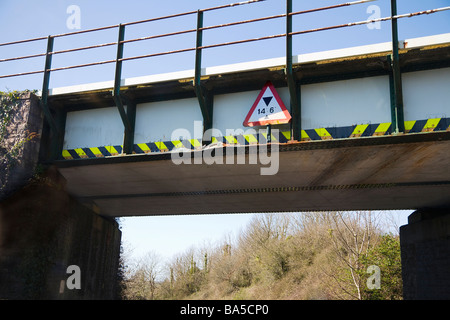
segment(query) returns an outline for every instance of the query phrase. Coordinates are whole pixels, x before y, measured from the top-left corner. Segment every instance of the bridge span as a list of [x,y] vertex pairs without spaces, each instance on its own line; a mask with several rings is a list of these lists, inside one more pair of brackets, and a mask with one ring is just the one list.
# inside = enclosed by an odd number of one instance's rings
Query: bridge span
[[[0,63],[45,57],[45,69],[0,76],[4,78],[43,73],[42,91],[22,103],[22,109],[30,109],[41,134],[32,151],[33,165],[43,164],[52,183],[28,186],[0,204],[0,269],[8,271],[0,282],[0,297],[12,298],[29,287],[14,270],[28,270],[39,264],[23,258],[25,251],[47,263],[41,269],[37,291],[42,297],[63,298],[110,298],[113,290],[103,285],[116,277],[120,243],[120,231],[114,217],[132,216],[340,210],[369,210],[414,209],[408,224],[400,229],[404,295],[405,299],[450,298],[449,258],[450,188],[450,33],[399,41],[397,19],[448,11],[450,7],[398,15],[396,1],[391,0],[391,16],[383,18],[301,31],[292,31],[292,16],[371,2],[362,0],[292,13],[292,0],[286,0],[286,14],[205,27],[203,21],[204,12],[263,1],[251,0],[229,5],[105,27],[0,44],[2,47],[47,40],[47,52],[18,57],[0,59]],[[293,55],[292,39],[295,35],[387,21],[391,21],[392,42],[305,54]],[[203,68],[201,60],[203,49],[285,37],[287,54],[282,58]],[[191,70],[122,79],[122,64],[129,61],[183,52],[195,52],[195,68]],[[286,19],[286,33],[219,44],[203,44],[201,35],[209,30],[280,18]],[[114,81],[50,88],[50,73],[104,64],[115,64]],[[186,15],[197,15],[197,28],[134,39],[125,39],[125,27]],[[189,33],[195,33],[196,47],[124,57],[124,46],[129,43]],[[117,46],[117,58],[79,65],[52,67],[52,56],[109,46]],[[118,41],[63,50],[53,50],[55,39],[114,28],[118,30]],[[289,123],[247,127],[248,113],[262,102],[269,114],[272,99],[289,119]],[[65,269],[74,262],[79,263],[85,279],[80,292],[64,291]],[[260,90],[273,86],[272,97]]]
[[[212,114],[213,137],[208,142],[203,139],[204,122],[192,84],[195,73],[191,71],[122,80],[121,91],[134,110],[134,142],[131,152],[123,152],[124,128],[111,93],[113,83],[97,83],[49,90],[49,104],[66,114],[63,151],[54,163],[67,180],[69,192],[81,200],[97,207],[103,215],[117,216],[277,211],[448,208],[450,191],[450,112],[448,87],[450,83],[450,34],[404,40],[401,51],[404,109],[404,131],[392,121],[393,85],[389,60],[389,43],[297,56],[293,57],[301,108],[300,122],[301,134],[296,140],[293,134],[293,124],[271,126],[280,131],[269,146],[269,151],[277,146],[264,163],[251,164],[250,158],[259,152],[258,144],[267,145],[267,129],[249,133],[242,123],[263,85],[268,80],[274,84],[285,104],[292,113],[283,59],[275,59],[202,69],[202,84],[208,91]],[[210,164],[206,161],[195,162],[194,158],[202,159],[211,154],[208,145],[223,155],[223,161]],[[172,159],[181,152],[190,153],[191,163],[176,164]],[[261,168],[269,168],[276,164],[276,175],[261,175]],[[246,156],[237,165],[240,153]]]

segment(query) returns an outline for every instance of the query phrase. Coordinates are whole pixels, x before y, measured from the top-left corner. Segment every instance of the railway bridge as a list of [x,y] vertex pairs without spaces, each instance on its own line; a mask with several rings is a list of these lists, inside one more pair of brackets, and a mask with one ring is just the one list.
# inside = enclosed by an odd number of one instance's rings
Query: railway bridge
[[[196,47],[181,50],[195,52],[195,69],[133,78],[121,78],[122,64],[129,60],[151,58],[154,54],[123,58],[123,48],[129,42],[147,39],[125,39],[125,24],[115,26],[119,32],[116,59],[99,63],[114,63],[116,67],[115,79],[111,81],[53,88],[49,88],[50,73],[66,69],[91,65],[83,65],[52,69],[53,43],[58,37],[48,36],[43,89],[37,95],[44,117],[40,147],[40,162],[55,169],[63,182],[66,193],[78,203],[105,219],[128,216],[343,210],[385,210],[408,209],[417,210],[410,216],[409,224],[401,228],[401,235],[405,298],[448,298],[449,278],[444,271],[449,267],[450,178],[450,33],[399,41],[397,34],[397,19],[427,12],[398,15],[392,0],[392,16],[377,20],[392,22],[392,42],[298,55],[292,53],[293,37],[304,32],[292,32],[292,17],[300,12],[292,12],[292,2],[287,0],[286,33],[247,41],[265,40],[275,37],[286,37],[286,57],[202,68],[202,50],[223,45],[237,45],[243,41],[206,46],[202,44],[202,36],[208,29],[228,26],[203,26],[203,14],[214,8],[187,13],[197,15],[197,28],[185,31],[196,33]],[[342,28],[373,21],[331,27]],[[364,3],[369,1],[356,1],[345,5]],[[160,55],[179,53],[163,51]],[[449,8],[441,8],[433,11],[437,13]]]

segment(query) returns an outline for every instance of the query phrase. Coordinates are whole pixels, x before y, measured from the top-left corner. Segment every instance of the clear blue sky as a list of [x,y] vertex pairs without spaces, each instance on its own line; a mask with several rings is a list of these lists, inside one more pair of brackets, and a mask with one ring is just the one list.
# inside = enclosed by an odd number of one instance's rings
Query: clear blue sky
[[[120,1],[115,0],[0,0],[0,20],[3,27],[0,37],[0,43],[71,32],[67,25],[68,20],[72,22],[73,13],[66,13],[71,4],[80,8],[79,21],[81,30],[140,20],[238,2],[238,0],[173,0],[169,1],[137,0]],[[390,41],[390,22],[382,22],[381,28],[369,30],[366,25],[307,34],[294,37],[294,54],[306,53]],[[208,66],[285,56],[285,45],[283,37],[249,44],[208,49],[203,52],[203,67]],[[380,0],[373,2],[303,15],[294,16],[294,31],[303,30],[365,20],[373,16],[366,11],[372,4],[379,7],[379,14],[383,17],[390,15],[390,0]],[[204,25],[208,26],[285,13],[285,0],[267,0],[259,3],[206,12]],[[207,30],[204,34],[204,45],[285,33],[284,18],[222,29]],[[189,52],[149,59],[125,62],[123,68],[123,78],[190,69],[194,68],[194,52]],[[450,32],[450,11],[432,15],[403,19],[399,22],[401,39]],[[114,64],[97,66],[51,73],[50,88],[90,82],[112,80],[114,73]],[[126,44],[124,57],[195,47],[195,33],[168,38],[164,38]],[[126,39],[196,28],[196,15],[185,17],[143,24],[128,26],[126,30]],[[52,68],[115,59],[116,50],[115,45],[81,52],[60,54],[53,57]],[[117,28],[100,32],[56,38],[54,51],[77,47],[117,41]],[[46,40],[31,43],[5,47],[0,47],[0,59],[45,52]],[[405,13],[447,6],[450,4],[449,0],[398,0],[398,13]],[[21,61],[0,63],[0,74],[6,74],[43,69],[44,58],[40,57]],[[0,79],[0,90],[11,89],[41,89],[42,74],[18,78]],[[341,3],[349,0],[295,0],[293,10],[297,11]]]
[[[232,0],[171,0],[167,1],[145,0],[0,0],[0,19],[2,26],[0,43],[76,31],[69,29],[67,22],[74,14],[66,12],[70,5],[77,5],[80,10],[79,21],[81,30],[111,25],[211,7],[236,2]],[[151,250],[168,258],[178,252],[182,252],[191,246],[207,241],[214,243],[230,233],[235,233],[249,221],[250,215],[223,215],[219,216],[201,216],[130,218],[123,221],[123,237],[128,246],[135,248],[134,254],[139,255]],[[383,22],[380,29],[369,29],[367,25],[304,35],[294,37],[294,54],[306,53],[390,41],[390,22]],[[285,41],[281,38],[246,45],[204,50],[203,66],[209,66],[285,56]],[[390,0],[380,0],[375,2],[329,11],[294,17],[294,31],[365,20],[373,14],[366,11],[370,5],[378,5],[381,17],[390,16]],[[285,13],[285,0],[268,0],[264,2],[205,13],[205,26]],[[192,52],[124,64],[123,78],[190,69],[195,65]],[[205,32],[204,45],[284,33],[284,19],[267,22],[260,22],[250,25]],[[450,32],[450,11],[433,15],[400,20],[400,39],[425,36]],[[100,81],[113,80],[114,65],[99,66],[76,70],[52,73],[50,87],[55,87]],[[125,57],[192,47],[196,44],[194,33],[175,38],[154,40],[126,45]],[[127,27],[126,39],[195,28],[196,17],[192,16],[156,23]],[[53,60],[53,68],[102,60],[115,59],[115,46],[105,48],[55,56]],[[116,29],[56,39],[54,51],[76,47],[117,41]],[[450,0],[398,0],[398,13],[407,13],[450,5]],[[7,79],[0,79],[0,90],[41,89],[42,75]],[[44,52],[46,45],[45,41],[0,48],[0,59]],[[42,57],[19,62],[0,63],[0,75],[43,69],[44,61]],[[294,0],[294,11],[341,3],[349,0],[324,0],[308,1]],[[399,214],[399,225],[406,223],[406,213]]]

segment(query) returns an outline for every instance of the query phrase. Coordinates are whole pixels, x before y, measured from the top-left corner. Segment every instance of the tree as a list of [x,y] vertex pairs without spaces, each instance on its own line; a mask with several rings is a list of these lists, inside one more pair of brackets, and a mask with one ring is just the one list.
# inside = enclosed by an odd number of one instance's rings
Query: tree
[[[155,282],[152,293],[151,279],[139,268],[134,269],[133,280],[129,285],[141,285],[141,291],[136,289],[132,298],[139,299],[278,299],[401,299],[401,279],[400,249],[398,236],[384,234],[379,227],[383,221],[379,216],[385,213],[363,212],[314,212],[293,214],[259,214],[243,229],[238,237],[233,239],[229,237],[212,247],[198,249],[193,248],[182,254],[175,256],[171,263],[166,266],[166,277],[163,281]],[[375,277],[377,286],[381,282],[380,290],[367,285],[374,274],[367,273],[372,265],[382,279]]]
[[[198,263],[197,255],[194,249],[190,249],[180,256],[176,257],[168,267],[169,267],[171,275],[171,292],[173,298],[178,299],[191,295],[199,290],[205,278],[206,273],[197,266],[202,264],[202,262]],[[199,260],[204,262],[204,253]]]
[[255,281],[271,281],[282,278],[289,269],[289,257],[290,253],[287,244],[290,234],[292,225],[290,216],[287,214],[269,214],[255,215],[246,229],[240,238],[239,245],[249,258],[253,276]]
[[339,286],[342,292],[354,299],[362,300],[362,292],[366,284],[364,281],[363,273],[366,271],[362,262],[362,257],[368,254],[369,251],[376,242],[378,235],[377,224],[378,224],[376,215],[372,212],[329,212],[326,217],[329,227],[329,235],[332,240],[334,248],[334,253],[337,259],[336,261],[339,265],[340,272],[338,271],[331,275]]
[[153,300],[155,297],[155,291],[157,287],[157,280],[162,270],[160,263],[161,259],[158,255],[152,252],[149,252],[133,266],[129,272],[128,280],[126,282],[125,298],[132,300]]
[[[379,288],[371,290],[366,286],[362,293],[363,299],[372,300],[398,300],[402,299],[403,295],[402,274],[401,263],[400,244],[399,237],[391,234],[382,235],[380,242],[375,246],[369,249],[366,254],[361,257],[360,260],[366,270],[371,266],[378,266],[381,278],[381,279]],[[367,279],[368,275],[367,273],[363,276]]]

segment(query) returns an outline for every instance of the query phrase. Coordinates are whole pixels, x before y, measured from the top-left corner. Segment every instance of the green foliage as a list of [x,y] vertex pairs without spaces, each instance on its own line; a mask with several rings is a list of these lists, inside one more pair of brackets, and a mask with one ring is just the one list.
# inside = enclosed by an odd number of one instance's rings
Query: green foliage
[[25,93],[31,92],[27,90],[20,92],[18,91],[0,92],[0,166],[1,170],[0,181],[0,192],[4,190],[6,184],[8,179],[9,171],[16,163],[18,158],[19,152],[26,142],[30,141],[38,135],[32,132],[27,132],[25,137],[14,142],[14,145],[8,145],[7,141],[8,129],[13,119],[14,114],[19,106],[21,96]]
[[[0,92],[0,147],[4,148],[3,144],[6,134],[8,126],[11,122],[14,111],[17,107],[21,92],[14,91],[12,92]],[[6,150],[1,150],[2,154],[7,153]]]
[[[159,299],[348,299],[402,299],[400,253],[398,238],[390,235],[385,235],[379,230],[373,228],[369,238],[368,229],[358,223],[364,223],[368,219],[360,219],[352,228],[366,233],[365,240],[374,240],[364,242],[365,250],[358,255],[359,260],[352,260],[351,268],[342,259],[354,258],[352,248],[336,241],[335,236],[346,237],[345,230],[334,225],[334,231],[330,232],[329,220],[331,213],[322,213],[306,214],[300,213],[291,215],[277,214],[256,216],[234,242],[227,240],[215,247],[197,251],[193,249],[183,255],[177,257],[167,266],[166,279],[157,283],[154,298]],[[366,283],[369,276],[366,272],[369,265],[378,265],[381,270],[381,290],[368,290]],[[343,215],[343,221],[350,227],[349,215]],[[347,244],[353,243],[352,233]]]
[[[366,286],[363,292],[364,299],[371,300],[395,300],[402,299],[403,290],[402,287],[402,275],[400,249],[400,245],[399,238],[389,234],[382,236],[380,242],[375,246],[369,249],[368,253],[361,258],[361,262],[367,270],[369,266],[374,265],[380,267],[381,277],[381,282],[380,289],[369,290]],[[366,277],[370,276],[366,272]]]
[[12,91],[4,92],[0,91],[0,142],[2,142],[5,137],[7,127],[11,122],[13,114],[19,103],[19,100],[22,95],[29,92],[35,93],[37,90],[32,91],[26,90],[24,91]]
[[20,97],[25,93],[30,92],[34,93],[37,91],[35,90],[32,91],[27,90],[23,91],[10,91],[4,92],[0,91],[0,143],[4,137],[6,130],[7,126],[10,124],[12,115],[15,109],[17,108]]

